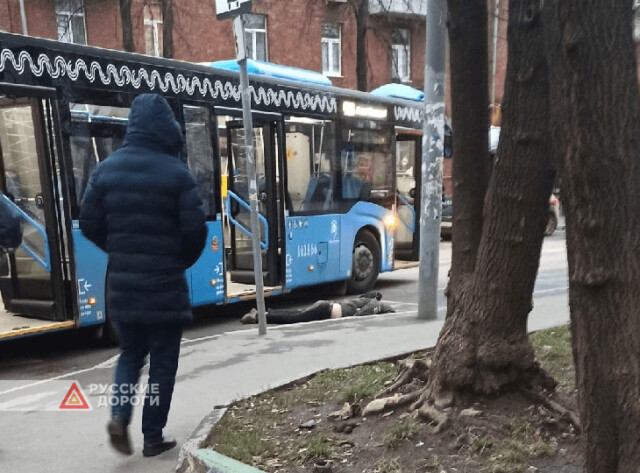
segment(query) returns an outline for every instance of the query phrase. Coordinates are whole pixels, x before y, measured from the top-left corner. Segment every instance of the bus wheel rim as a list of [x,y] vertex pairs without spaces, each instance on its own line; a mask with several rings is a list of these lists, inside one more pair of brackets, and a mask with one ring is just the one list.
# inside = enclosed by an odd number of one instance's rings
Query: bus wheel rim
[[363,245],[361,245],[354,250],[354,275],[356,280],[363,280],[370,276],[372,272],[373,268],[373,255],[369,248]]

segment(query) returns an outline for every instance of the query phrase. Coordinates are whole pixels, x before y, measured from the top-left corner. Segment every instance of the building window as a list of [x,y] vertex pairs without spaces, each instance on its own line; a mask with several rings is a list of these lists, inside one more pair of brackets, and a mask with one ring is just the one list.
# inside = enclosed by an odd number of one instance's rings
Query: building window
[[267,61],[267,30],[266,15],[250,14],[244,15],[245,23],[245,39],[247,50],[248,58],[263,61]]
[[163,39],[162,35],[163,31],[163,21],[161,7],[159,4],[151,4],[145,6],[144,12],[145,54],[158,57],[162,56],[163,46]]
[[340,25],[336,24],[322,24],[322,71],[325,76],[341,76],[341,32]]
[[86,39],[85,19],[84,15],[83,0],[56,0],[55,8],[56,12],[58,36],[58,40],[69,43],[83,44],[87,44]]
[[406,29],[392,29],[392,78],[405,82],[410,80],[410,30]]

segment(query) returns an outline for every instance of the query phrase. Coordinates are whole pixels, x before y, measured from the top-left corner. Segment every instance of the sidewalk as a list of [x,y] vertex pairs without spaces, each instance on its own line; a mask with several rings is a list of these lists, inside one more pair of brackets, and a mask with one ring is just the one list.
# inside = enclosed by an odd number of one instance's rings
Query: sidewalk
[[[417,319],[415,309],[403,312],[365,317],[357,317],[285,326],[269,326],[267,335],[259,337],[256,325],[243,330],[183,342],[180,366],[168,427],[183,448],[183,455],[197,450],[199,442],[225,407],[235,401],[290,382],[324,369],[333,369],[401,355],[434,346],[443,323],[442,319],[427,321]],[[90,412],[1,412],[0,419],[3,427],[0,434],[0,462],[6,471],[40,471],[46,466],[47,472],[173,472],[179,460],[178,448],[150,460],[141,456],[140,408],[136,408],[131,430],[136,451],[132,457],[118,456],[108,444],[105,426],[109,416],[108,408],[95,408]],[[529,330],[536,330],[568,322],[567,294],[557,293],[536,299],[535,308],[529,319]],[[77,380],[81,385],[110,382],[116,357],[89,369],[73,372],[55,379]]]

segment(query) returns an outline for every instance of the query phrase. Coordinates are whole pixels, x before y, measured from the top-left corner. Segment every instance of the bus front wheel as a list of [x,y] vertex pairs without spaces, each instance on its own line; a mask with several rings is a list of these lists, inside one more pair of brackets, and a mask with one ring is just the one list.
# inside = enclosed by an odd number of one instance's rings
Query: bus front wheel
[[377,241],[374,235],[370,232],[366,230],[362,230],[356,236],[354,244],[351,276],[347,282],[347,294],[361,294],[371,290],[374,286],[380,270],[381,260],[381,252]]

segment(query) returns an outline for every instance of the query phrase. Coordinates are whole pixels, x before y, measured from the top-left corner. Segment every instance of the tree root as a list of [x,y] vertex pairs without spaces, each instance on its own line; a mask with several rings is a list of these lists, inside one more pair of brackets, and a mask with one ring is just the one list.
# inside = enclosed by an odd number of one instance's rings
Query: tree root
[[439,410],[435,407],[427,404],[423,404],[417,412],[419,418],[426,420],[430,422],[435,423],[434,433],[439,433],[443,431],[448,426],[449,416],[445,413]]
[[576,430],[579,434],[581,431],[581,426],[579,416],[571,410],[564,407],[540,393],[532,390],[523,388],[521,391],[526,398],[543,405],[550,410],[565,418]]
[[395,392],[401,387],[412,382],[415,378],[425,381],[428,379],[428,372],[431,365],[431,360],[409,359],[405,359],[400,362],[400,372],[396,377],[392,384],[380,392],[376,397],[380,398]]
[[381,412],[383,411],[410,403],[417,399],[419,395],[418,391],[402,395],[400,393],[393,396],[384,398],[379,398],[375,399],[368,404],[363,411],[362,415],[364,416],[368,414]]

